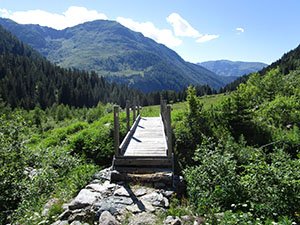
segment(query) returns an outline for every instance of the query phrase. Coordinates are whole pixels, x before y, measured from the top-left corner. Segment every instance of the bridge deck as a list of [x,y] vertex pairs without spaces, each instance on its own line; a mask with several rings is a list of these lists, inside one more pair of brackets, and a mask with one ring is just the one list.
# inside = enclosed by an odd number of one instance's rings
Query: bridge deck
[[140,157],[138,156],[147,157],[167,157],[167,144],[165,135],[164,130],[163,121],[162,123],[161,117],[141,117],[139,122],[132,136],[131,136],[127,146],[123,153],[124,157],[128,156],[129,157],[135,156]]

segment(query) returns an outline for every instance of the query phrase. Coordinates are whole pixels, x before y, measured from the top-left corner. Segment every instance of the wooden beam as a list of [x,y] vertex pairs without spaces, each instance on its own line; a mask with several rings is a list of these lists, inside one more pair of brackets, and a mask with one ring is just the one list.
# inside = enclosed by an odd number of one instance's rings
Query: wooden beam
[[136,107],[135,98],[133,102],[133,108],[132,106],[133,110],[133,123],[136,119]]
[[114,107],[114,142],[115,156],[118,157],[120,152],[119,151],[119,107],[120,106],[116,105]]
[[130,109],[130,104],[129,100],[126,100],[126,109],[127,123],[127,133],[130,129],[130,112],[129,107]]
[[167,106],[166,117],[167,134],[168,141],[167,146],[168,144],[168,157],[172,157],[172,137],[171,120],[171,106]]

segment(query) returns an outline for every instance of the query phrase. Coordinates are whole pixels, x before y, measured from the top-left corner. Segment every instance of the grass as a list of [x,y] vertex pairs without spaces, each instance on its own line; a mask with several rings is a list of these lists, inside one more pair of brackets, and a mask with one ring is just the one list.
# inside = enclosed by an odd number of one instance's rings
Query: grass
[[[204,104],[204,108],[208,108],[212,106],[210,105],[214,105],[221,101],[224,97],[224,95],[223,94],[220,94],[216,95],[209,95],[200,97],[201,102]],[[141,111],[141,116],[148,117],[158,117],[160,112],[160,105],[152,105],[154,106],[149,106],[143,107],[143,109]],[[180,102],[178,103],[170,104],[172,108],[172,114],[177,111],[185,111],[183,110],[187,109],[187,103],[185,102]]]

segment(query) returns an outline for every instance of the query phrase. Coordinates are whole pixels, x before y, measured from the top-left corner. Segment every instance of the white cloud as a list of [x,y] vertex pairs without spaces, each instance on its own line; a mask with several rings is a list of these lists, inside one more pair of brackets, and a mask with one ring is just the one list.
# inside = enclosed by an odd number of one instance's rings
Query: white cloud
[[42,10],[36,10],[22,11],[12,12],[5,9],[0,9],[0,16],[11,19],[18,23],[23,24],[38,24],[42,26],[46,26],[51,27],[57,29],[65,29],[63,28],[74,26],[78,24],[99,19],[107,19],[106,15],[102,13],[99,13],[95,10],[89,10],[83,7],[70,6],[67,10],[61,14],[50,13]]
[[240,34],[244,32],[244,29],[240,27],[239,27],[235,29],[237,30],[235,31],[238,31],[238,34]]
[[196,42],[201,43],[203,43],[214,39],[219,38],[219,35],[211,35],[205,34],[207,35],[204,35],[198,39],[197,38]]
[[176,13],[171,13],[166,19],[172,26],[174,30],[176,36],[191,37],[199,37],[202,35],[195,29],[185,20],[178,14]]
[[135,31],[140,32],[145,36],[153,39],[159,43],[165,44],[166,46],[171,47],[177,46],[181,44],[183,40],[177,39],[179,38],[174,37],[172,31],[167,29],[160,29],[156,28],[154,24],[150,22],[139,23],[129,18],[118,17],[116,21],[130,29]]

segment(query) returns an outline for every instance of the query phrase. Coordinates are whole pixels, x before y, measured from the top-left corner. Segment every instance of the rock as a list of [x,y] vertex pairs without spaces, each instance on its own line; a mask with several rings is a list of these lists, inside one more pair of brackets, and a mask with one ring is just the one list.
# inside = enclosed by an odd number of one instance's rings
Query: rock
[[104,169],[100,171],[95,174],[94,174],[93,178],[96,179],[101,180],[105,180],[109,181],[110,179],[111,169],[110,167],[105,169]]
[[71,223],[71,222],[73,223],[75,221],[82,221],[89,218],[86,217],[88,217],[86,211],[80,211],[82,212],[75,213],[73,212],[71,216],[68,218],[68,222]]
[[65,211],[58,216],[59,219],[62,220],[67,220],[72,213],[69,209]]
[[87,206],[92,205],[98,199],[101,197],[101,194],[97,192],[93,192],[87,189],[82,189],[73,201],[70,203],[69,208],[69,209],[73,210],[74,209],[78,209],[83,208]]
[[194,224],[199,224],[204,223],[204,219],[201,218],[196,216],[191,216],[185,215],[187,216],[182,216],[181,219],[183,223],[184,221],[184,224],[189,221],[194,220]]
[[138,205],[139,204],[133,204],[135,205],[130,205],[126,207],[127,210],[133,213],[139,213],[143,211],[146,211],[141,209],[140,209]]
[[169,198],[173,195],[172,194],[176,193],[172,190],[162,190],[161,192],[165,197]]
[[87,185],[85,188],[90,190],[93,191],[97,192],[104,193],[108,191],[108,188],[105,186],[101,184],[90,183],[92,184]]
[[114,193],[114,195],[119,196],[125,196],[130,197],[130,193],[132,193],[132,191],[130,189],[123,186],[121,188],[117,189]]
[[174,217],[172,216],[168,216],[164,222],[164,224],[169,225],[181,225],[181,221],[179,217],[178,216]]
[[158,220],[157,216],[156,216],[153,214],[147,212],[143,212],[138,214],[134,216],[132,216],[129,220],[129,225],[139,225],[152,224],[156,224],[156,223]]
[[108,182],[110,181],[106,181],[102,184],[108,189],[112,189],[116,187],[117,185],[113,183]]
[[69,225],[69,222],[66,220],[62,220],[64,221],[59,220],[59,221],[54,222],[56,223],[50,224],[53,225]]
[[145,200],[141,200],[140,202],[142,202],[137,204],[142,204],[145,209],[145,211],[150,212],[155,212],[156,210],[152,205],[151,203]]
[[129,205],[133,204],[133,200],[132,199],[128,197],[118,196],[114,196],[107,198],[111,201],[115,202],[116,204],[120,204]]
[[93,184],[101,184],[102,183],[99,179],[95,179],[90,183]]
[[103,200],[98,203],[94,205],[94,210],[98,211],[97,212],[96,217],[98,217],[103,213],[101,212],[108,211],[113,215],[114,215],[119,211],[117,210],[121,208],[126,206],[122,205],[115,204],[114,202],[109,201],[106,199]]
[[83,224],[79,221],[74,221],[69,225],[81,225]]
[[147,189],[144,187],[142,187],[138,189],[134,192],[135,196],[139,197],[144,195],[147,194]]
[[149,202],[154,206],[166,207],[165,206],[165,200],[162,194],[161,193],[153,192],[152,193],[145,195],[140,198],[143,200],[145,200]]
[[67,211],[69,208],[69,204],[66,203],[62,205],[62,209],[65,211]]
[[117,225],[119,224],[114,217],[114,216],[111,215],[109,211],[106,211],[102,212],[102,213],[99,219],[99,224],[102,225]]
[[59,200],[57,198],[53,198],[51,199],[46,203],[42,212],[42,216],[44,216],[44,217],[49,215],[50,208],[55,204],[57,204]]
[[164,203],[164,207],[167,208],[169,207],[169,200],[165,197],[163,197]]

